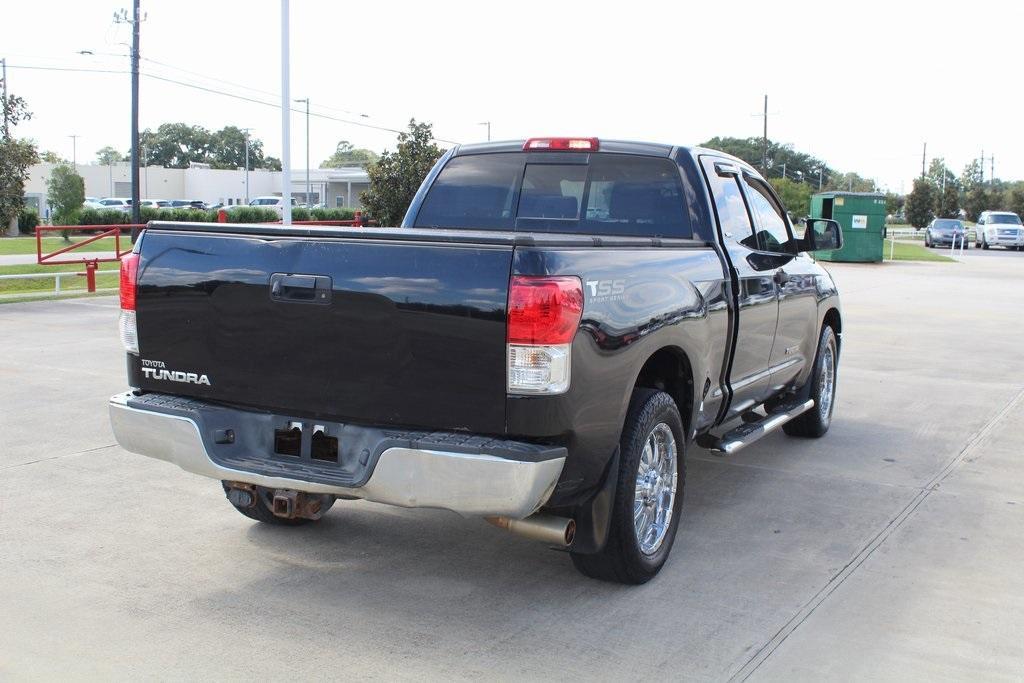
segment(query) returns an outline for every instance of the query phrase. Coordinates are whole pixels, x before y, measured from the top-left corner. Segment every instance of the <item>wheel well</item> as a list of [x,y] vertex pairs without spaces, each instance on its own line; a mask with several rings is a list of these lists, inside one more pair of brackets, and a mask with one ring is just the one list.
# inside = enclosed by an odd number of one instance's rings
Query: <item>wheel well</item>
[[828,325],[832,328],[836,336],[836,340],[837,350],[840,344],[842,328],[840,312],[835,308],[830,308],[826,313],[823,319],[823,325]]
[[676,402],[686,430],[690,430],[694,393],[692,367],[684,352],[675,347],[664,347],[656,352],[646,361],[637,378],[635,388],[642,387],[656,389],[666,392]]

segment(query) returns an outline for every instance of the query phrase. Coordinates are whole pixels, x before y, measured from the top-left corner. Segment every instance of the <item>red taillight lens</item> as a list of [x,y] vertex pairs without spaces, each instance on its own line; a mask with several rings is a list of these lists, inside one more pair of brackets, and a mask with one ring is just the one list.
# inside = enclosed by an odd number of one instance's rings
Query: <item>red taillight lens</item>
[[583,294],[581,282],[577,277],[547,277],[513,276],[510,282],[507,341],[512,344],[543,345],[565,344],[571,342],[580,322],[583,308]]
[[599,142],[598,138],[531,138],[524,144],[523,151],[598,151],[599,147]]
[[140,256],[134,252],[123,257],[120,262],[120,306],[122,310],[127,310],[132,311],[136,310],[136,286],[139,260]]

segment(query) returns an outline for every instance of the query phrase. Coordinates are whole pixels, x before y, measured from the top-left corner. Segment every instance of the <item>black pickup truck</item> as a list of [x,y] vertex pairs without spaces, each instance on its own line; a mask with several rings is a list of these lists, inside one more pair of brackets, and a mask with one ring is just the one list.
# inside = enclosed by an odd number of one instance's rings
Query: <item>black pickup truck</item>
[[659,572],[672,546],[682,509],[685,453],[692,444],[727,455],[780,426],[789,435],[820,438],[831,424],[842,322],[836,286],[807,252],[840,247],[841,233],[835,221],[807,219],[799,236],[770,185],[746,163],[709,149],[579,138],[538,139],[458,146],[448,151],[425,179],[399,229],[151,222],[121,266],[121,327],[131,390],[109,400],[113,430],[122,447],[221,481],[228,499],[242,514],[265,523],[291,525],[317,520],[338,499],[364,499],[401,506],[446,508],[568,550],[576,567],[590,577],[642,584]]

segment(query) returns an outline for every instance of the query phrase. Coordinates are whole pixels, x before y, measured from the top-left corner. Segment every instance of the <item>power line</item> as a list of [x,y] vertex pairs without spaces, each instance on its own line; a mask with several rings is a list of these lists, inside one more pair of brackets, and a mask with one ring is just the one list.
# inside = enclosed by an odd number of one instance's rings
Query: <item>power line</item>
[[[142,72],[143,77],[244,101],[274,108],[280,108],[280,104],[193,83],[151,73]],[[124,74],[130,73],[124,70],[87,68],[83,67],[57,67],[26,65],[9,65],[8,68],[14,68],[47,71]],[[399,129],[346,119],[311,111],[310,116],[359,127],[398,134],[405,132]],[[459,144],[459,141],[435,137],[434,140],[450,144]],[[304,110],[288,107],[292,111],[305,114]]]

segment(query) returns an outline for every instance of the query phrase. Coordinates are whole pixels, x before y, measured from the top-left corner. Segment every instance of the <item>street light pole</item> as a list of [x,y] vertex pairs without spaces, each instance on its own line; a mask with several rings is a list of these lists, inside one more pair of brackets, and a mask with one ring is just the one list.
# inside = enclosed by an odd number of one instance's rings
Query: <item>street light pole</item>
[[484,122],[480,122],[478,125],[486,126],[487,134],[487,141],[491,141],[491,121],[486,121]]
[[305,196],[307,207],[310,203],[311,188],[310,179],[310,101],[308,97],[307,98],[295,99],[294,101],[298,103],[300,102],[305,103],[306,107],[306,187]]
[[3,90],[2,94],[3,98],[3,136],[5,140],[9,138],[9,126],[8,115],[7,98],[8,94],[7,83],[6,59],[2,58],[0,61],[0,65],[2,65],[2,72]]
[[77,174],[77,154],[76,150],[77,144],[77,138],[80,135],[73,134],[68,136],[72,139],[73,147],[73,168]]
[[289,0],[281,0],[281,104],[282,126],[282,225],[291,225],[291,183],[290,118],[290,32],[289,25],[290,5]]
[[[133,9],[132,26],[133,32],[131,58],[131,86],[132,96],[131,127],[132,221],[136,225],[141,223],[141,218],[139,158],[139,58],[141,14],[140,9],[140,0],[133,0]],[[133,234],[133,242],[137,236]]]
[[250,165],[249,156],[249,133],[252,128],[242,128],[245,136],[245,205],[249,205],[250,200],[249,191],[249,169]]

